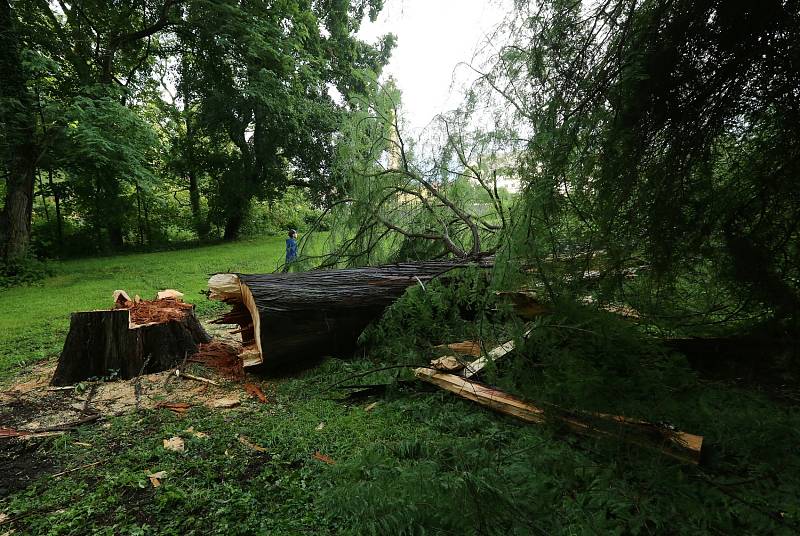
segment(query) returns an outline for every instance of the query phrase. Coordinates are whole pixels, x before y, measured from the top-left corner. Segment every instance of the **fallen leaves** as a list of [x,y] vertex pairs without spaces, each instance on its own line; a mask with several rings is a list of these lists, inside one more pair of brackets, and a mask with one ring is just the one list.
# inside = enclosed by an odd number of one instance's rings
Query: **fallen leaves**
[[184,440],[180,437],[176,436],[169,439],[163,439],[163,445],[164,449],[176,452],[183,452],[185,449],[185,445]]
[[329,465],[333,465],[337,462],[330,457],[317,451],[311,456],[315,459],[323,462]]
[[246,383],[244,387],[246,392],[252,396],[256,398],[262,403],[267,403],[268,399],[260,387],[255,384],[251,383]]
[[149,479],[152,485],[155,489],[161,485],[161,480],[167,476],[167,471],[159,471],[154,473],[145,471],[146,475]]
[[191,408],[191,404],[183,402],[159,402],[156,406],[156,408],[168,409],[177,415],[181,415],[187,412]]

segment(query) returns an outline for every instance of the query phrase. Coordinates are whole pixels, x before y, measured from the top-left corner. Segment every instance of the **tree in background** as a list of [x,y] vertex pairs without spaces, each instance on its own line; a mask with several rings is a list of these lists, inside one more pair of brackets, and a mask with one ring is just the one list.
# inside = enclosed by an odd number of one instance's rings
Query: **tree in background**
[[[351,10],[347,2],[333,2],[314,5],[287,1],[268,4],[256,3],[234,8],[226,3],[196,4],[189,9],[189,20],[180,35],[184,47],[191,52],[181,67],[181,85],[185,93],[198,102],[198,128],[209,133],[223,133],[236,150],[214,187],[211,199],[211,215],[224,229],[225,239],[237,238],[252,199],[274,199],[290,185],[305,187],[324,193],[329,173],[334,133],[338,128],[342,109],[329,95],[329,86],[348,88],[359,69],[381,70],[391,49],[391,39],[384,40],[380,52],[351,37],[369,4],[376,14],[380,2],[362,3]],[[341,57],[350,58],[342,64]]]
[[[83,252],[137,242],[141,245],[188,233],[204,238],[220,227],[227,239],[238,236],[252,199],[275,201],[289,185],[310,189],[316,202],[323,200],[334,136],[346,103],[335,103],[328,93],[333,86],[347,94],[358,85],[354,73],[364,69],[380,70],[393,47],[390,35],[373,47],[353,37],[364,15],[376,16],[383,3],[379,0],[304,2],[224,2],[156,0],[120,5],[101,0],[49,3],[36,0],[20,0],[3,6],[4,59],[2,141],[6,199],[3,218],[14,218],[16,226],[3,234],[3,259],[23,253],[31,234],[31,219],[39,210],[32,200],[38,192],[46,222],[38,222],[34,243],[40,254],[73,243]],[[50,226],[50,206],[55,202],[56,221]],[[34,191],[35,177],[39,176],[39,192]],[[182,217],[184,206],[192,215]]]

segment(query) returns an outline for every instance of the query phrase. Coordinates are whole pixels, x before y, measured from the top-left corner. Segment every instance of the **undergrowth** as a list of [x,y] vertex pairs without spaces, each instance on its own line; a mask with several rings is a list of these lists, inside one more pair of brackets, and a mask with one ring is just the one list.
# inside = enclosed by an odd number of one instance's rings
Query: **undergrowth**
[[44,261],[43,261],[31,256],[9,261],[4,261],[0,260],[0,289],[37,283],[53,273],[52,268]]

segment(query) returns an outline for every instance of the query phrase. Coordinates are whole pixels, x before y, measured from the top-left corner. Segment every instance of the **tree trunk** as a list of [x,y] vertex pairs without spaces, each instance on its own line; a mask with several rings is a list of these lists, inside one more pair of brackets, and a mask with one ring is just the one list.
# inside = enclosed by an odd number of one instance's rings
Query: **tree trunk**
[[200,239],[205,239],[208,235],[208,227],[207,223],[203,221],[201,210],[201,198],[195,165],[194,148],[194,132],[190,110],[190,91],[185,87],[184,98],[184,110],[183,112],[186,131],[186,137],[185,154],[187,165],[187,173],[189,185],[189,191],[190,203],[194,227]]
[[2,104],[0,111],[0,123],[6,123],[6,136],[9,147],[8,174],[4,207],[0,217],[0,254],[4,260],[11,260],[23,257],[27,254],[30,241],[32,206],[34,191],[34,179],[37,156],[37,147],[35,141],[35,117],[33,111],[31,98],[27,90],[22,67],[15,19],[8,0],[0,0],[0,81],[0,97]]
[[200,239],[206,239],[208,236],[208,225],[204,222],[201,210],[199,184],[194,170],[188,171],[190,203],[194,227]]
[[[466,264],[444,261],[439,262],[409,263],[374,267],[260,275],[218,274],[209,279],[210,298],[221,300],[233,305],[233,310],[220,319],[216,323],[239,324],[243,347],[244,366],[308,359],[329,355],[345,355],[355,350],[357,338],[370,322],[379,318],[385,309],[404,293],[409,286],[421,285],[442,274]],[[486,267],[491,266],[491,261],[484,260],[479,266]]]
[[50,219],[49,210],[47,206],[47,198],[43,180],[40,173],[37,172],[37,177],[39,185],[41,199],[42,201],[42,206],[44,210],[47,222],[50,223]]
[[223,238],[227,241],[232,241],[238,239],[243,221],[243,214],[238,211],[230,215],[227,219],[225,226]]
[[57,237],[60,241],[63,235],[62,224],[62,219],[60,203],[60,196],[57,189],[54,184],[52,170],[52,168],[48,168],[48,180],[50,188],[54,198],[56,219],[57,229]]

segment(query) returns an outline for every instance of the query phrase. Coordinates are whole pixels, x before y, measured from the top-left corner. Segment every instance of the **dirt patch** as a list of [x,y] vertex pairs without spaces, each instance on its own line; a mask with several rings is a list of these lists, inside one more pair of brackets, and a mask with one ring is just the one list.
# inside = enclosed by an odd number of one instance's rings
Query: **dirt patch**
[[56,362],[47,362],[36,366],[7,390],[0,393],[0,420],[5,428],[31,432],[77,422],[89,416],[111,417],[144,410],[173,405],[188,408],[202,406],[218,409],[220,400],[237,402],[226,406],[232,407],[249,397],[240,381],[245,379],[237,347],[218,341],[202,346],[200,353],[189,358],[187,365],[191,374],[177,376],[173,370],[143,375],[129,380],[85,382],[71,388],[55,388],[48,385],[56,366]]
[[43,474],[56,472],[58,467],[55,461],[40,450],[40,442],[35,440],[5,440],[0,442],[0,500],[18,490],[23,489]]

